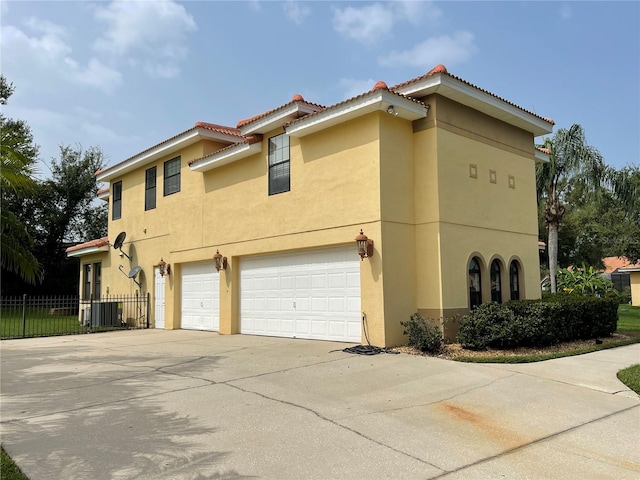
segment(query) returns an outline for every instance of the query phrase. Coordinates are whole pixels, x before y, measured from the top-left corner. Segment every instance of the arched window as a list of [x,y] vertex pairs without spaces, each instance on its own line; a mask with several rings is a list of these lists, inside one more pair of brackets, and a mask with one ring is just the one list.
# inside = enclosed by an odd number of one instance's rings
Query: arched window
[[502,303],[501,284],[501,271],[500,262],[497,260],[493,260],[491,264],[490,270],[491,288],[491,300],[495,302]]
[[514,260],[510,265],[509,275],[510,283],[510,296],[511,300],[520,300],[520,285],[519,278],[520,270],[518,262]]
[[481,284],[481,273],[480,264],[476,256],[470,260],[468,271],[469,277],[469,295],[470,309],[472,310],[478,306],[482,303]]

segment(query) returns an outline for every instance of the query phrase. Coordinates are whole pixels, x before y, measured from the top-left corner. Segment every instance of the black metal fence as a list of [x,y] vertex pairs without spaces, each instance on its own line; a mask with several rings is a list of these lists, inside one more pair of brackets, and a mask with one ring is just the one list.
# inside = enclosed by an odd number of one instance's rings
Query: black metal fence
[[0,297],[0,339],[50,336],[89,333],[118,330],[149,328],[150,294],[142,296],[137,295],[109,296],[98,299],[82,300],[76,296],[40,296]]

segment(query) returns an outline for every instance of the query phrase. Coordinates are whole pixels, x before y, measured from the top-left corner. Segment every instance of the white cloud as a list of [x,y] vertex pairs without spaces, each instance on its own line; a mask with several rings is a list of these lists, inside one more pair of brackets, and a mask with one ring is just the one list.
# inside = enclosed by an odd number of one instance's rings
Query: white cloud
[[377,3],[358,8],[357,7],[335,8],[333,22],[334,29],[350,38],[363,43],[373,43],[385,36],[390,34],[395,24],[402,21],[406,21],[415,25],[419,24],[424,15],[432,21],[440,17],[441,11],[431,2],[398,1],[383,4]]
[[306,17],[311,14],[311,9],[307,6],[302,6],[299,1],[293,0],[288,0],[283,4],[283,8],[286,16],[297,24],[300,25]]
[[[122,83],[122,76],[117,70],[105,65],[96,59],[90,59],[87,65],[83,65],[72,57],[72,49],[65,39],[68,34],[64,27],[49,22],[31,18],[26,23],[27,27],[37,32],[31,36],[19,28],[12,25],[6,25],[2,27],[1,39],[3,47],[3,70],[12,76],[11,80],[23,85],[36,87],[40,90],[49,88],[55,90],[62,83],[69,83],[77,85],[86,85],[105,92],[111,92]],[[47,82],[41,82],[45,77]]]
[[407,66],[411,67],[430,68],[438,64],[454,65],[462,63],[469,59],[476,49],[473,34],[464,31],[449,35],[445,35],[431,38],[415,46],[410,50],[400,52],[394,51],[385,56],[378,59],[379,65],[387,67],[402,67]]
[[172,1],[136,1],[112,1],[107,7],[95,9],[95,17],[106,25],[106,32],[94,42],[94,49],[98,52],[121,58],[126,58],[129,64],[137,64],[136,57],[142,57],[145,71],[154,76],[173,77],[179,72],[177,63],[188,55],[187,35],[198,29],[194,18],[183,6]]
[[369,91],[373,88],[377,81],[370,79],[364,80],[360,80],[349,78],[344,78],[339,81],[339,87],[343,90],[345,99],[351,98],[355,96],[360,95]]

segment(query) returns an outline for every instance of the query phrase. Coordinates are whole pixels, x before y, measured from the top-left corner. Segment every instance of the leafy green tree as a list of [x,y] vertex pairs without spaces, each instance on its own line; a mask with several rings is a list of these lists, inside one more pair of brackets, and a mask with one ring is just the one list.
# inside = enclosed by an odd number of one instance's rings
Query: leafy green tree
[[[1,265],[3,270],[16,274],[26,282],[34,285],[41,276],[41,266],[32,251],[33,247],[32,238],[18,216],[16,210],[12,209],[10,199],[15,198],[20,199],[33,193],[36,185],[34,177],[39,148],[34,142],[30,128],[24,121],[9,119],[0,113],[0,178],[1,240]],[[5,76],[0,76],[0,104],[5,105],[14,90],[14,86],[6,81]]]
[[573,186],[579,184],[590,190],[595,190],[601,185],[605,170],[604,162],[600,153],[597,149],[587,144],[583,128],[579,124],[574,124],[568,129],[559,129],[551,139],[546,139],[543,147],[549,151],[550,162],[538,164],[536,168],[537,191],[539,201],[544,205],[543,214],[548,233],[547,248],[548,252],[551,287],[553,293],[557,293],[556,277],[558,265],[558,233],[566,211],[565,202],[565,197],[569,189]]

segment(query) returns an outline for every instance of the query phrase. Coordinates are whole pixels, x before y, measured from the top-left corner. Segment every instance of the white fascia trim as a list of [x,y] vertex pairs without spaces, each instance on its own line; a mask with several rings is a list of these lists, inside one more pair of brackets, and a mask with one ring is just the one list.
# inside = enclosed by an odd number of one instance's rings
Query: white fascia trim
[[506,102],[492,95],[449,76],[443,75],[435,75],[424,80],[398,89],[396,91],[408,96],[420,97],[435,93],[451,98],[448,92],[456,92],[470,99],[472,103],[468,105],[473,107],[473,102],[479,102],[493,109],[499,110],[526,123],[531,132],[536,136],[552,133],[553,127],[550,123]]
[[109,245],[105,245],[100,247],[89,247],[72,251],[67,253],[67,257],[79,257],[100,252],[108,252],[110,247]]
[[297,115],[301,113],[306,114],[313,113],[317,110],[305,104],[300,104],[296,102],[287,107],[267,115],[259,119],[240,127],[241,134],[245,136],[257,133],[264,134],[280,127],[285,123],[291,120],[291,117],[297,117]]
[[535,153],[534,157],[537,163],[548,163],[550,160],[550,156],[547,154],[538,150],[539,149],[535,149]]
[[96,178],[98,182],[107,182],[122,175],[147,164],[162,157],[194,143],[200,139],[208,139],[231,143],[235,143],[239,141],[239,137],[211,131],[201,128],[194,128],[166,143],[161,144],[142,154],[137,155],[125,161],[98,174]]
[[230,148],[218,154],[215,153],[198,161],[196,165],[189,165],[190,170],[198,172],[205,172],[239,160],[258,153],[262,152],[262,141],[251,144],[245,143]]
[[330,107],[326,110],[315,114],[309,119],[304,118],[286,127],[286,133],[295,137],[302,137],[306,135],[375,111],[386,111],[388,107],[393,105],[399,117],[411,121],[428,116],[428,108],[424,105],[385,90],[381,89],[372,94],[347,102],[340,106],[334,108]]

